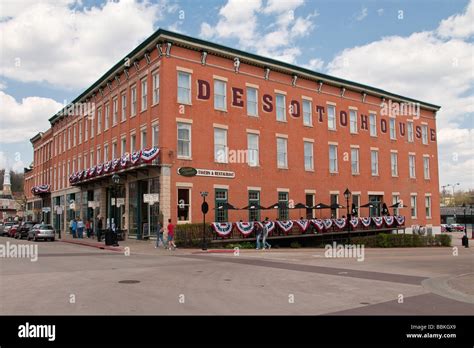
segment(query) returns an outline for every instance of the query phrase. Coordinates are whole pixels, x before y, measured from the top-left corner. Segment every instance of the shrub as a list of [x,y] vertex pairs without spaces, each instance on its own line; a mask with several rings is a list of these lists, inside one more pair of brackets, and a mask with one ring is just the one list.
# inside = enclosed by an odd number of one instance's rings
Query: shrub
[[413,234],[389,234],[381,233],[375,236],[357,237],[351,239],[352,244],[360,244],[366,247],[391,248],[396,247],[409,247],[444,246],[451,246],[451,236],[447,235],[424,236]]
[[[178,242],[181,246],[188,247],[193,247],[201,245],[203,234],[203,223],[194,223],[192,224],[180,224],[176,225],[175,230],[175,240],[177,244]],[[209,243],[210,239],[211,241],[212,235],[210,232],[210,224],[206,224],[206,237]]]
[[301,244],[299,242],[295,241],[291,243],[290,246],[292,248],[300,248],[301,246]]

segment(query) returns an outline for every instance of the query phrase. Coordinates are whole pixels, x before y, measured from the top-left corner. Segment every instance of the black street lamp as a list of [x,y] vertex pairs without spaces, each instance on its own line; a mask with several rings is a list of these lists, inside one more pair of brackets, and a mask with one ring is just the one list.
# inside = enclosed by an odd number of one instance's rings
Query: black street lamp
[[467,226],[466,213],[467,207],[465,203],[462,204],[464,216],[465,233],[466,237],[467,235]]
[[347,187],[344,193],[344,197],[346,198],[347,220],[347,221],[348,239],[349,244],[351,243],[351,239],[350,234],[351,230],[350,221],[350,215],[349,204],[349,200],[351,197],[351,192]]
[[201,210],[203,214],[203,229],[202,246],[202,250],[207,250],[206,232],[206,228],[205,217],[209,209],[208,203],[206,201],[206,197],[208,194],[208,192],[204,191],[200,193],[203,198],[203,202],[201,206]]

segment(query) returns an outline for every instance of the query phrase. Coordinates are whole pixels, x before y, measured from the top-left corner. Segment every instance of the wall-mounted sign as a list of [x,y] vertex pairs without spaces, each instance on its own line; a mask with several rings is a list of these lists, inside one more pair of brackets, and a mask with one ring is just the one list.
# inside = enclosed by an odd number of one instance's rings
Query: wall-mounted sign
[[43,207],[42,210],[42,212],[47,213],[51,212],[51,207]]
[[88,207],[91,208],[96,208],[100,206],[100,202],[98,201],[88,201]]
[[125,205],[125,198],[117,198],[117,199],[116,203],[119,208],[121,205]]
[[197,176],[216,177],[223,178],[227,178],[231,179],[235,178],[235,172],[229,171],[216,170],[206,169],[196,169],[197,171]]
[[177,171],[179,175],[187,177],[192,177],[197,175],[197,171],[195,168],[191,167],[179,167]]
[[159,202],[159,195],[158,193],[155,193],[151,194],[145,194],[143,195],[143,199],[144,203],[155,204],[153,203]]

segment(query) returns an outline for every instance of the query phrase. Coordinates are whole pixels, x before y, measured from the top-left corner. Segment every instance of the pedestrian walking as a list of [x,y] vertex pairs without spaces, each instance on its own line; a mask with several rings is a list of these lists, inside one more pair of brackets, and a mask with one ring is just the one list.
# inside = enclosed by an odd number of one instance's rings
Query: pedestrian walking
[[262,228],[259,223],[255,222],[256,236],[256,250],[259,250],[260,248],[260,241],[262,237],[262,232],[263,232]]
[[73,228],[74,219],[71,219],[69,223],[70,233],[73,237],[74,239]]
[[160,243],[166,250],[166,245],[163,238],[164,230],[164,229],[161,223],[159,222],[158,221],[156,229],[157,233],[157,238],[155,248],[159,248],[160,247]]
[[84,223],[80,217],[77,222],[77,235],[79,239],[81,239],[83,238],[83,234],[84,228],[85,227]]
[[77,223],[76,218],[73,218],[71,221],[71,229],[73,238],[75,238],[78,236],[76,235],[77,229]]
[[175,250],[176,248],[176,246],[174,242],[174,230],[175,226],[172,224],[171,219],[168,219],[168,224],[167,228],[168,234],[167,238],[168,240],[168,249],[171,250]]
[[86,232],[86,234],[87,238],[91,238],[92,232],[91,227],[91,223],[90,219],[87,219],[86,222],[85,226]]
[[266,248],[270,249],[271,247],[271,245],[267,242],[268,234],[269,233],[268,228],[266,224],[268,221],[268,217],[266,217],[264,222],[263,225],[263,233],[262,231],[263,239],[263,250],[267,249]]
[[101,242],[102,232],[103,224],[102,219],[99,215],[97,218],[97,237],[99,242]]

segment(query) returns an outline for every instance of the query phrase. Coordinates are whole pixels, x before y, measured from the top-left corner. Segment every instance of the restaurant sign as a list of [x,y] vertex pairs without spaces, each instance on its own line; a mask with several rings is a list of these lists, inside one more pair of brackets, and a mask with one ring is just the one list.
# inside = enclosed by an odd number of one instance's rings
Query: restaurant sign
[[190,167],[182,167],[178,168],[178,174],[184,176],[188,177],[197,176],[213,177],[224,178],[232,179],[235,178],[235,172],[209,169],[198,169]]

